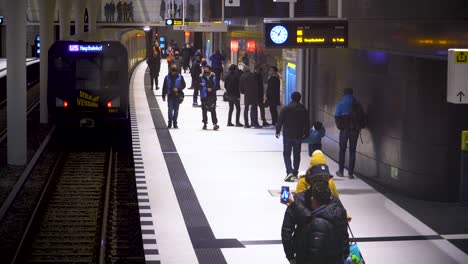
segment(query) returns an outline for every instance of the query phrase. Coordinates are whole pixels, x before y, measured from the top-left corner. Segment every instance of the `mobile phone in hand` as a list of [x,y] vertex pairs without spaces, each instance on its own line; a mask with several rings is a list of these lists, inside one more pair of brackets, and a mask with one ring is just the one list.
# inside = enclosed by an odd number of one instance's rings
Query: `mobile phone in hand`
[[289,199],[290,192],[289,190],[289,186],[282,186],[281,189],[281,201],[285,203],[287,203]]

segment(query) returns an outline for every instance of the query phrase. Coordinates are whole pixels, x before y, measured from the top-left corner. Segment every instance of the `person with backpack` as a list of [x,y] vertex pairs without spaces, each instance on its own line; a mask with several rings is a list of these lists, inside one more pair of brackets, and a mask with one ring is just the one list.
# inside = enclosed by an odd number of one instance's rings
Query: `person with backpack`
[[178,117],[179,107],[184,95],[182,90],[186,87],[185,81],[182,75],[178,71],[177,67],[174,63],[169,66],[170,70],[169,74],[165,77],[163,86],[162,97],[163,101],[166,101],[166,94],[168,98],[167,102],[168,104],[168,128],[172,128],[178,129],[178,123],[177,121]]
[[344,169],[346,149],[349,141],[349,158],[348,177],[353,180],[354,174],[356,150],[359,134],[360,136],[360,130],[366,126],[366,118],[362,107],[358,100],[353,95],[353,88],[345,88],[343,97],[339,102],[336,108],[335,117],[335,123],[340,132],[339,137],[339,170],[335,173],[339,177],[344,177]]
[[[318,178],[308,190],[302,193],[295,195],[290,195],[287,203],[288,207],[286,211],[282,229],[282,241],[286,256],[290,263],[305,264],[319,263],[322,264],[343,264],[349,255],[349,237],[347,229],[347,214],[346,210],[338,199],[331,194],[328,182],[317,177]],[[313,174],[321,175],[328,172],[328,167],[325,165],[317,165],[311,168]]]
[[209,65],[205,65],[203,74],[200,77],[200,84],[201,88],[200,92],[200,96],[202,104],[202,114],[203,130],[207,130],[207,123],[208,121],[207,116],[207,112],[210,111],[213,125],[213,130],[219,130],[217,115],[216,114],[216,79],[215,74],[211,71],[211,67]]

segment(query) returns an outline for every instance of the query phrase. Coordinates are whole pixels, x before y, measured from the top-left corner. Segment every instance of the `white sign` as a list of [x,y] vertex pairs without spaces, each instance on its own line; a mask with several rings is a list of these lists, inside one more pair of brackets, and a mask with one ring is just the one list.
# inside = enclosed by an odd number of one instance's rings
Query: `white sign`
[[448,53],[448,57],[447,88],[447,101],[451,103],[460,104],[468,104],[468,49],[449,49]]
[[225,6],[228,7],[240,7],[240,0],[225,0]]
[[175,30],[181,30],[195,32],[227,32],[228,28],[227,24],[223,23],[212,23],[208,22],[202,23],[196,23],[192,22],[183,26],[173,26],[174,31]]

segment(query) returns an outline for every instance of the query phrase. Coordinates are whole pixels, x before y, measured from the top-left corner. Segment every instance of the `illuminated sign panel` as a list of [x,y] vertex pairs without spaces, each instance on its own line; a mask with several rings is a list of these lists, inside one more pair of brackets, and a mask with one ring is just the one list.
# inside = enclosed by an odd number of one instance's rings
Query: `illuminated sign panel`
[[348,47],[348,22],[344,19],[311,19],[307,20],[301,19],[297,19],[271,20],[265,19],[264,24],[264,39],[266,48],[343,48]]
[[166,26],[179,26],[183,25],[183,20],[181,19],[167,19],[165,20]]
[[103,51],[103,47],[102,45],[88,44],[71,44],[68,46],[68,50],[69,52],[80,53],[100,53]]

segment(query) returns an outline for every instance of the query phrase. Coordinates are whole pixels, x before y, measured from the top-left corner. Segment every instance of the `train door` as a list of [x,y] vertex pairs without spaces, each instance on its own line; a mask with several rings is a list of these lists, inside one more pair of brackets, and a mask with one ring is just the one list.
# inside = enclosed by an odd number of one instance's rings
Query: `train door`
[[289,103],[291,99],[291,95],[295,90],[296,92],[296,65],[292,63],[288,63],[286,69],[286,80],[285,99],[285,104],[289,104]]

